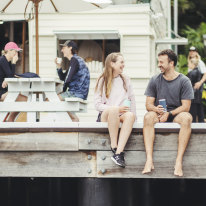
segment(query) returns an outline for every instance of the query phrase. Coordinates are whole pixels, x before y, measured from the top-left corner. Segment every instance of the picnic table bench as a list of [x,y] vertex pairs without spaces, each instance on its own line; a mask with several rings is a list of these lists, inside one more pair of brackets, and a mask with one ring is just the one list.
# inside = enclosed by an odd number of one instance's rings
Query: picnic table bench
[[[65,101],[60,101],[60,100],[57,94],[61,92],[63,85],[63,81],[55,78],[7,78],[5,79],[8,83],[8,94],[4,101],[0,103],[0,110],[1,114],[0,117],[0,121],[4,120],[8,112],[27,112],[27,121],[30,122],[43,121],[43,115],[45,118],[45,113],[50,114],[46,121],[59,121],[61,122],[72,121],[67,113],[68,111],[79,112],[85,112],[87,108],[87,101],[83,100],[79,98],[66,98]],[[20,93],[24,95],[29,96],[27,102],[15,102],[16,99]]]

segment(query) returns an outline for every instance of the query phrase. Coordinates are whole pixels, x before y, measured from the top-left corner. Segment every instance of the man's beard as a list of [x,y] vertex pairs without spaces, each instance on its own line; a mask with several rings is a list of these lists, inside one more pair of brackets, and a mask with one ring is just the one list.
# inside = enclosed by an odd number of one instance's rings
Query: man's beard
[[163,67],[159,67],[161,73],[164,74],[165,73],[165,69]]

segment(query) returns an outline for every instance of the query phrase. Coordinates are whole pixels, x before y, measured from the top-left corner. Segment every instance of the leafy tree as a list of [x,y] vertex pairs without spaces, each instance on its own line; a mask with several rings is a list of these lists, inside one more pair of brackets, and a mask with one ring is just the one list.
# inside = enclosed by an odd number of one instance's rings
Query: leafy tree
[[[187,73],[187,59],[188,51],[190,46],[195,46],[198,50],[199,53],[203,60],[204,61],[206,61],[206,52],[205,47],[203,41],[203,34],[206,34],[206,23],[206,14],[205,10],[206,6],[206,1],[204,0],[193,1],[191,0],[178,0],[178,15],[179,19],[178,24],[179,34],[182,36],[186,37],[188,40],[188,45],[184,46],[180,46],[178,47],[179,57],[178,67],[180,72],[185,73],[183,74]],[[172,7],[174,3],[174,0],[172,0]]]
[[179,56],[178,54],[178,59],[177,68],[179,72],[185,74],[185,76],[188,72],[187,62],[187,58],[186,55],[182,54],[180,54]]
[[[189,0],[178,0],[178,9],[179,15],[183,15],[189,10],[194,8],[195,6],[194,2]],[[174,4],[174,0],[172,0],[171,3],[172,7]]]
[[[195,29],[189,26],[185,26],[186,28],[187,29],[182,29],[182,33],[187,39],[188,37],[188,45],[184,46],[184,50],[183,50],[182,54],[178,55],[179,59],[178,67],[180,72],[186,74],[187,69],[187,60],[186,56],[188,55],[188,51],[190,46],[194,46],[197,48],[198,52],[202,58],[204,62],[205,59],[206,61],[206,56],[205,47],[203,41],[203,34],[206,34],[206,23],[202,22],[197,29]],[[185,55],[185,59],[184,57]]]

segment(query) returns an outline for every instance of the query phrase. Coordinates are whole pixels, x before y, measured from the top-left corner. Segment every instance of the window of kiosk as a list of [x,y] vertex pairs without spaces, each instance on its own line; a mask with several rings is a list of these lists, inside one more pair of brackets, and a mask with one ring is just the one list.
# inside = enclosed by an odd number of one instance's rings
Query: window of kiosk
[[[96,40],[87,40],[83,39],[85,40],[73,40],[77,43],[78,49],[78,55],[84,59],[90,71],[90,73],[101,73],[103,69],[106,56],[111,53],[114,52],[120,52],[120,39],[116,39]],[[61,51],[61,46],[59,46],[59,44],[63,44],[67,39],[60,39],[62,40],[58,40],[57,53],[57,55],[63,58],[63,61],[62,65],[63,69],[67,69],[69,67],[69,63],[68,59],[63,57],[63,55]]]

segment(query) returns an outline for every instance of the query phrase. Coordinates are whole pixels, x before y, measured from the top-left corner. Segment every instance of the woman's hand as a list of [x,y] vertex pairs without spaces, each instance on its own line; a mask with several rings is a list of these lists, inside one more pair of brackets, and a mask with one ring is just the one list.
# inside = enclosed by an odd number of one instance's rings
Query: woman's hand
[[9,84],[5,81],[3,81],[2,86],[2,88],[6,88],[8,85]]
[[194,90],[195,89],[199,90],[202,84],[202,82],[200,81],[198,82],[196,82],[194,86]]
[[18,60],[18,52],[12,59],[12,64],[16,64],[16,63]]
[[120,106],[119,109],[119,113],[124,113],[130,111],[130,107],[124,106]]

